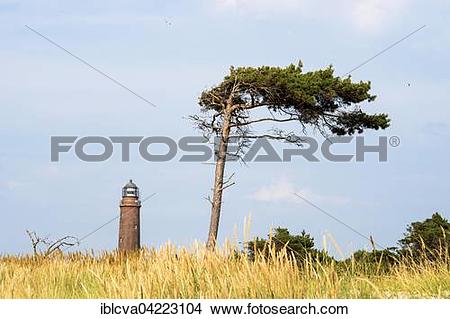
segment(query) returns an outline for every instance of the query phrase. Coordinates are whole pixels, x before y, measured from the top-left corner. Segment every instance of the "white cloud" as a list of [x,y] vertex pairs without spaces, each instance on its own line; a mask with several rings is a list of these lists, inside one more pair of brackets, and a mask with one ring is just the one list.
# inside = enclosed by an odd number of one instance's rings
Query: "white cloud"
[[9,191],[15,191],[24,187],[25,185],[26,187],[26,183],[19,181],[10,180],[2,183],[0,183],[0,189],[3,189]]
[[301,9],[303,4],[305,0],[243,0],[216,0],[216,4],[219,9],[228,10],[235,10],[244,13],[255,13],[260,14],[278,12],[288,12],[292,10],[296,10]]
[[364,31],[376,31],[382,28],[400,15],[407,6],[410,0],[397,0],[393,1],[385,0],[360,0],[358,1],[351,1],[351,20],[355,26]]
[[253,16],[262,17],[271,17],[275,14],[284,14],[301,15],[301,19],[315,18],[324,19],[336,19],[348,22],[358,30],[364,32],[377,32],[383,29],[401,16],[412,0],[343,0],[339,1],[325,0],[320,1],[314,0],[215,0],[215,4],[216,8],[223,12],[232,11]]
[[270,202],[277,201],[293,201],[297,198],[294,194],[296,190],[293,185],[289,181],[285,179],[280,179],[282,180],[277,181],[271,185],[262,187],[255,192],[252,196],[255,199],[261,201],[266,201]]
[[295,185],[285,178],[281,178],[270,185],[259,188],[252,196],[255,200],[267,202],[305,202],[294,193],[297,193],[313,203],[323,204],[324,203],[340,205],[347,204],[350,199],[340,196],[329,196],[318,194],[306,188],[296,188]]

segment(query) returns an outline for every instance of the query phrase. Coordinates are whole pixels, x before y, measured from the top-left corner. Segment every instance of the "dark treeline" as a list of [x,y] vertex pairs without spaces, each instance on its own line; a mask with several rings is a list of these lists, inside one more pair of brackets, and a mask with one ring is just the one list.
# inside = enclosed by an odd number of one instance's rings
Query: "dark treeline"
[[245,251],[249,258],[254,259],[258,257],[269,258],[275,257],[278,253],[283,252],[294,258],[300,265],[307,260],[311,261],[328,262],[332,261],[346,264],[353,263],[377,265],[377,269],[387,269],[396,264],[407,261],[413,262],[445,260],[449,257],[450,239],[450,223],[437,212],[423,221],[414,222],[407,226],[406,231],[403,238],[399,239],[398,246],[379,249],[373,241],[371,250],[358,250],[345,260],[338,262],[324,250],[316,249],[313,237],[304,230],[300,234],[296,235],[291,234],[287,228],[275,228],[272,233],[268,235],[267,239],[257,238],[245,244]]

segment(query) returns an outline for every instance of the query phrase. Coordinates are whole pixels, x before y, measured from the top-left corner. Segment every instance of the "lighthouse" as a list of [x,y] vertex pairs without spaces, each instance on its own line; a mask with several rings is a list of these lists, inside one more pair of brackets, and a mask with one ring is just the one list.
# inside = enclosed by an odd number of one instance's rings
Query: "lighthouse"
[[118,245],[119,251],[131,251],[140,249],[140,211],[141,203],[139,199],[139,190],[135,183],[131,180],[122,188],[122,198],[120,204],[120,215],[119,236]]

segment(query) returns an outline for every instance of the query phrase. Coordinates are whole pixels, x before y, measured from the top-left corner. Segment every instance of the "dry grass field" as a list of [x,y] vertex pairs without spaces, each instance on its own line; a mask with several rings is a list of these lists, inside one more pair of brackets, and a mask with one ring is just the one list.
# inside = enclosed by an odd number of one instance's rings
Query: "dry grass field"
[[307,261],[298,266],[285,252],[269,260],[261,257],[252,262],[246,256],[232,253],[232,249],[222,249],[212,254],[199,245],[188,250],[167,245],[157,250],[144,250],[127,256],[114,253],[106,253],[94,256],[88,253],[78,253],[66,255],[55,255],[50,257],[14,256],[0,256],[0,298],[450,298],[450,268],[447,259],[433,263],[401,263],[388,271],[382,271],[376,267],[351,262],[346,264],[333,262],[326,264]]

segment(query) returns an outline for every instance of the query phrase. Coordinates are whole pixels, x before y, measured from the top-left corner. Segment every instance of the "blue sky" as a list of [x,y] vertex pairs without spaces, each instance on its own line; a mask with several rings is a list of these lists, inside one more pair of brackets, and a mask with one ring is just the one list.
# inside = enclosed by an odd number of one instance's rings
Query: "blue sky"
[[[235,173],[236,185],[226,191],[219,238],[233,238],[235,231],[242,240],[244,218],[251,215],[251,235],[264,236],[273,226],[286,226],[294,233],[305,229],[312,234],[320,247],[324,235],[335,239],[344,254],[370,245],[367,241],[291,195],[296,190],[324,209],[385,246],[391,246],[400,238],[408,223],[429,217],[435,210],[450,215],[448,158],[450,154],[447,144],[450,137],[450,111],[447,98],[450,87],[450,68],[448,64],[450,3],[446,1],[380,0],[340,1],[282,0],[108,1],[26,1],[0,0],[0,77],[2,114],[0,118],[0,193],[2,221],[0,225],[0,253],[23,253],[31,251],[25,229],[55,238],[68,234],[80,237],[117,215],[122,185],[132,177],[145,195],[156,192],[156,196],[144,204],[142,210],[142,240],[145,245],[158,246],[168,241],[187,246],[195,240],[205,240],[209,221],[209,204],[205,199],[212,185],[213,166],[196,163],[151,163],[140,159],[135,150],[129,163],[121,163],[118,148],[113,158],[104,163],[82,163],[72,153],[64,154],[59,164],[50,162],[50,135],[136,135],[143,136],[164,135],[176,138],[197,133],[186,117],[198,111],[197,99],[202,90],[220,81],[231,65],[285,65],[302,60],[306,71],[334,65],[337,75],[342,75],[360,63],[422,25],[427,27],[351,74],[354,80],[372,80],[372,92],[379,97],[365,109],[372,112],[384,111],[390,114],[392,126],[384,132],[367,132],[368,141],[376,141],[379,135],[400,136],[402,145],[389,151],[388,163],[379,163],[376,157],[368,155],[365,163],[309,163],[299,158],[289,163],[249,163],[248,167],[231,162],[226,173]],[[25,25],[31,26],[155,103],[157,107],[153,108],[28,30]],[[117,242],[117,223],[113,223],[85,240],[79,249],[113,249]]]

